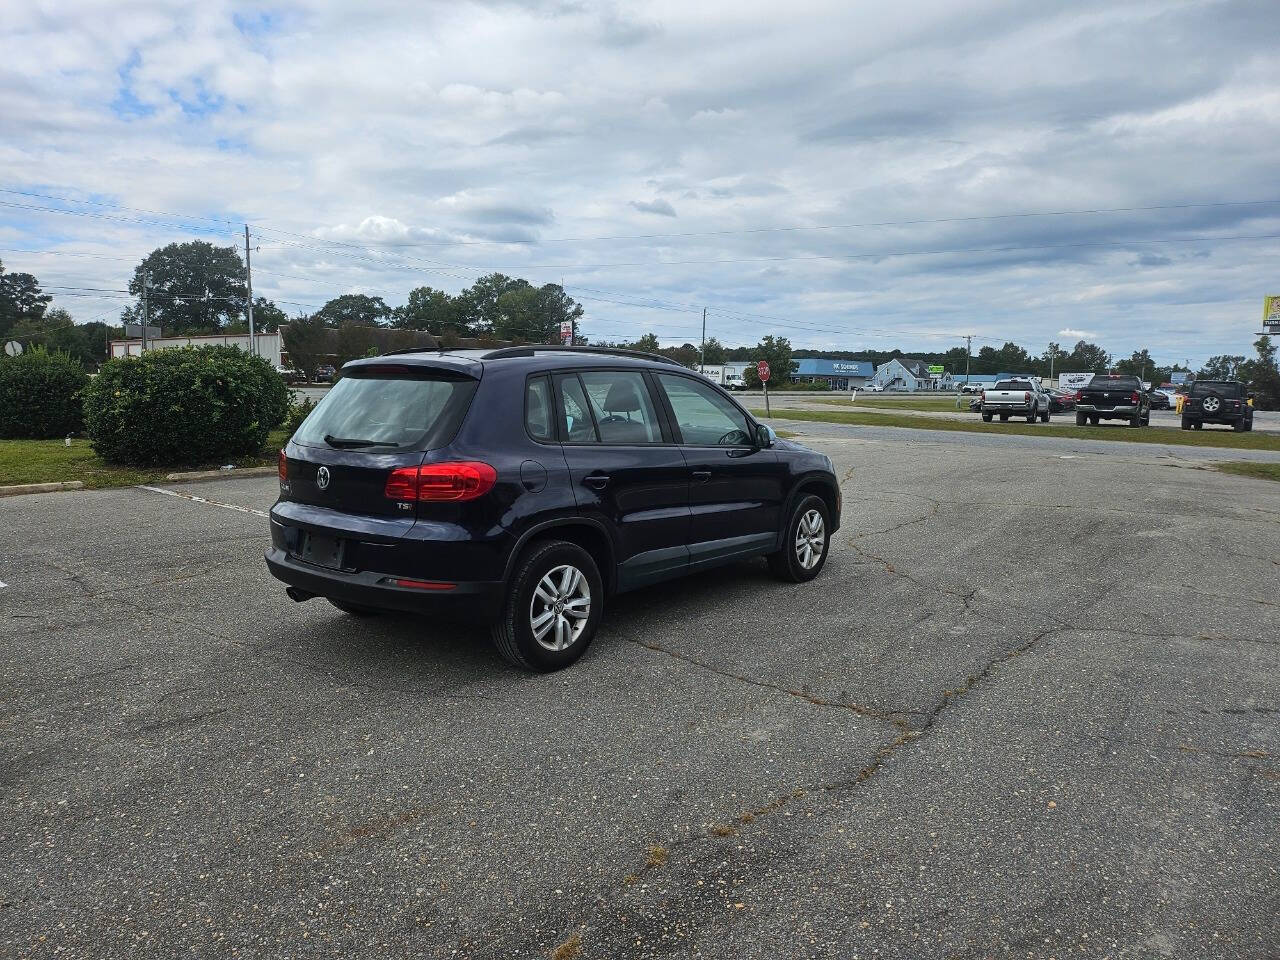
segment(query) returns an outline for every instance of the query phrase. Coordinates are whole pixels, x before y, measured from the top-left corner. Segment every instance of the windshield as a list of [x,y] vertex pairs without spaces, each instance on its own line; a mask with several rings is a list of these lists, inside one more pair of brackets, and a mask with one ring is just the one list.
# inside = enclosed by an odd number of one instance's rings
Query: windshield
[[1142,385],[1136,377],[1096,377],[1090,382],[1089,387],[1094,387],[1106,390],[1142,390]]
[[1195,397],[1203,397],[1210,393],[1215,393],[1222,396],[1239,398],[1242,386],[1237,382],[1201,381],[1197,381],[1192,385],[1191,395]]
[[476,386],[476,381],[427,377],[371,377],[347,376],[339,380],[304,422],[293,438],[295,442],[309,446],[369,447],[380,452],[394,448],[429,449],[448,443],[455,433]]

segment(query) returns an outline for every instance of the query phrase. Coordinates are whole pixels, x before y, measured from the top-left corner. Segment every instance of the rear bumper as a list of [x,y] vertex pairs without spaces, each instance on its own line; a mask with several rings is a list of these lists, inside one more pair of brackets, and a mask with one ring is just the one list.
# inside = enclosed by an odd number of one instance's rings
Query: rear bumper
[[264,555],[270,574],[285,583],[318,596],[381,609],[415,612],[488,623],[500,613],[505,590],[504,583],[483,581],[459,582],[435,590],[395,585],[393,576],[375,571],[348,572],[319,567],[296,559],[282,549],[273,547]]
[[1039,408],[1030,406],[1024,404],[1014,405],[990,404],[983,404],[980,409],[983,414],[1002,414],[1026,416],[1035,413],[1039,413]]
[[1140,407],[1131,405],[1120,405],[1110,408],[1099,408],[1089,403],[1076,403],[1075,412],[1099,417],[1103,419],[1112,419],[1119,418],[1130,419],[1140,411]]

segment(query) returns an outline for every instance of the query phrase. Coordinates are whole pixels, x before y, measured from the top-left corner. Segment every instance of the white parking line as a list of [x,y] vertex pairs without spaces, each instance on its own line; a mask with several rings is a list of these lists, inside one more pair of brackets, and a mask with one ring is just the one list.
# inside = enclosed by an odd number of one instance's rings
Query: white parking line
[[150,492],[187,500],[196,503],[204,504],[244,513],[266,519],[270,516],[268,512],[226,503],[194,495],[157,487],[141,485],[137,487]]
[[2,581],[0,581],[0,588],[4,588],[8,586],[8,584],[7,584]]

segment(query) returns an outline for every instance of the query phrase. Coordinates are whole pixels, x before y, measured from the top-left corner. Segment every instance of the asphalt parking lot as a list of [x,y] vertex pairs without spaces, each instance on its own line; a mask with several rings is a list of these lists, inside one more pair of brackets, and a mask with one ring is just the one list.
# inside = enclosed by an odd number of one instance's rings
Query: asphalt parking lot
[[582,662],[550,677],[517,674],[491,652],[482,634],[399,616],[356,622],[320,601],[292,604],[261,563],[274,477],[167,487],[179,497],[136,488],[0,499],[0,791],[0,956],[809,957],[1277,957],[1280,942],[1280,486],[1203,469],[1204,450],[802,424],[844,477],[845,519],[822,577],[807,586],[781,585],[753,562],[617,599]]

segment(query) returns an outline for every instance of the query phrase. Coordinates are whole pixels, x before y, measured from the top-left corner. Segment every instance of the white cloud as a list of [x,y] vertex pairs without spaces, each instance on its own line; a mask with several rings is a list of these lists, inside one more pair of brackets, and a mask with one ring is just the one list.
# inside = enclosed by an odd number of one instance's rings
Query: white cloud
[[[1280,141],[1280,62],[1272,52],[1277,16],[1272,4],[1207,5],[1171,0],[1010,5],[1002,0],[887,5],[833,0],[785,8],[741,2],[585,4],[533,0],[436,4],[301,2],[259,17],[231,0],[211,0],[178,16],[164,0],[140,0],[111,10],[92,0],[13,5],[0,38],[0,187],[104,202],[82,208],[117,220],[0,207],[5,267],[34,270],[49,284],[119,287],[147,249],[191,235],[195,224],[118,207],[205,217],[210,238],[231,244],[240,221],[257,223],[262,242],[254,288],[300,309],[352,288],[378,293],[394,304],[421,282],[454,290],[490,269],[565,284],[585,300],[587,335],[613,338],[652,329],[665,339],[697,338],[694,304],[710,304],[709,332],[738,343],[784,328],[798,346],[948,347],[967,331],[1018,342],[1038,353],[1051,338],[1092,338],[1117,355],[1147,346],[1161,361],[1248,352],[1261,276],[1270,275],[1280,241],[1224,239],[1280,235],[1280,205],[1183,205],[1275,199],[1274,144]],[[963,219],[1003,213],[1159,206],[1172,209],[1070,216]],[[119,312],[118,300],[59,299],[81,319]],[[0,201],[35,206],[47,202],[0,193]]]

